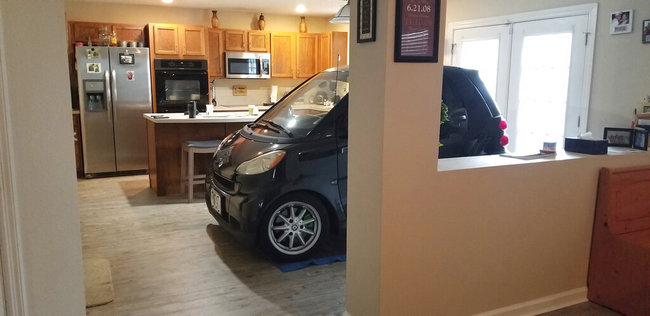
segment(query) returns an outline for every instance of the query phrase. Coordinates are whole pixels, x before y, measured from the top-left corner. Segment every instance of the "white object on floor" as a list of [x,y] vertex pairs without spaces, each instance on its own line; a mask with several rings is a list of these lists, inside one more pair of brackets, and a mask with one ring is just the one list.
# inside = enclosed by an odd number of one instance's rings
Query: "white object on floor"
[[84,280],[86,307],[89,307],[101,305],[114,301],[114,290],[112,282],[112,278],[109,260],[102,258],[84,258],[83,260]]

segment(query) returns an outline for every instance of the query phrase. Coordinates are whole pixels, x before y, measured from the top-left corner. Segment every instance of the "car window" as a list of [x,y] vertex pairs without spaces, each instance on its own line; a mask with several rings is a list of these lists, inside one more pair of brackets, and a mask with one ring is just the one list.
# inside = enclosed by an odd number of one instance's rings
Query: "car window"
[[314,128],[334,107],[349,91],[348,75],[348,71],[325,71],[310,79],[277,104],[260,118],[260,122],[269,121],[282,126],[284,130],[289,131],[293,137],[300,137],[307,136]]

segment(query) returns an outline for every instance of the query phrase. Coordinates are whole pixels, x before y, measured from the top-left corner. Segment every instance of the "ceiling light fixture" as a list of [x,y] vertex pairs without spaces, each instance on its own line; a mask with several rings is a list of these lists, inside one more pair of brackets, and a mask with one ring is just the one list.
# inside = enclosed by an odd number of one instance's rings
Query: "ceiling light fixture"
[[172,0],[162,0],[163,3],[171,3],[174,1]]
[[349,24],[350,22],[350,5],[349,0],[347,2],[329,22],[335,24]]
[[296,7],[296,12],[298,13],[302,13],[306,12],[306,7],[303,5],[301,4]]

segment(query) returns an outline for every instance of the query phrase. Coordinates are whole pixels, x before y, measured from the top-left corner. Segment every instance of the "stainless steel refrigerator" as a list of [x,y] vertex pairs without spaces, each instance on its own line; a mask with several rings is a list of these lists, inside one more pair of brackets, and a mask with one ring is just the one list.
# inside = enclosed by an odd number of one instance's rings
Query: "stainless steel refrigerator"
[[84,169],[86,177],[99,173],[144,170],[148,168],[147,155],[146,124],[142,114],[152,112],[149,49],[140,47],[98,47],[76,46],[76,65],[78,77]]

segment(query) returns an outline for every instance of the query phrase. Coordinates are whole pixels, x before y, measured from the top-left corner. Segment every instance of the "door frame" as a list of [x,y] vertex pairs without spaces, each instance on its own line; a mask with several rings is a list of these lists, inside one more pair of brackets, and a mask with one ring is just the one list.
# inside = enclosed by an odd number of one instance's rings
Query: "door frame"
[[581,89],[580,120],[579,131],[582,133],[588,131],[588,119],[591,90],[591,83],[595,46],[595,39],[597,19],[598,3],[578,5],[513,14],[501,16],[478,19],[454,22],[449,23],[446,29],[446,37],[444,51],[444,63],[450,66],[452,62],[453,44],[453,35],[455,31],[464,29],[502,25],[509,25],[513,23],[584,15],[588,15],[587,29],[588,37],[586,43],[586,52],[583,74],[584,81]]
[[[0,310],[0,315],[28,315],[28,307],[25,292],[24,267],[21,249],[22,245],[20,235],[18,209],[16,203],[16,187],[12,156],[13,150],[11,139],[11,124],[9,118],[9,104],[7,94],[7,80],[5,72],[6,66],[5,55],[5,45],[0,45],[0,270],[0,282],[2,286],[0,290],[0,299],[7,304],[3,306],[4,310]],[[0,5],[0,26],[5,25],[2,18],[2,5]],[[0,31],[0,43],[4,43],[4,32]]]

